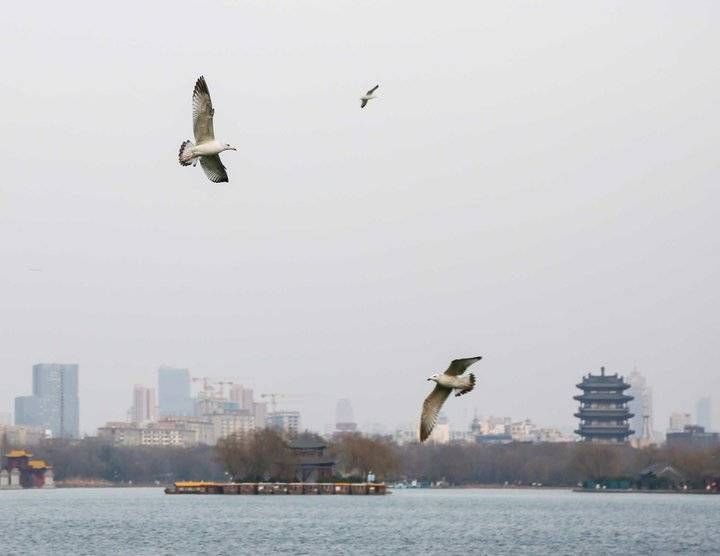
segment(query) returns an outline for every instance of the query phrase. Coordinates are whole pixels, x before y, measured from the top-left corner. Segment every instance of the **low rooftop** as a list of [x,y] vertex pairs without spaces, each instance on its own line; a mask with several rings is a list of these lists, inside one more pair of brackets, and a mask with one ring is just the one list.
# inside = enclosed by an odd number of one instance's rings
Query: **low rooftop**
[[323,441],[315,439],[298,438],[293,440],[288,444],[291,449],[312,449],[319,450],[327,448],[327,444]]

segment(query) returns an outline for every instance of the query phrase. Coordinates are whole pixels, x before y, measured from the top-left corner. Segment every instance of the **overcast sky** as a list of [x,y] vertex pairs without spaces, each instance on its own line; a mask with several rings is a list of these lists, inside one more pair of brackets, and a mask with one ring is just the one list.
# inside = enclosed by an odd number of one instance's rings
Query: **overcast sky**
[[[320,2],[145,3],[140,10],[127,3],[73,2],[5,5],[0,27],[3,62],[0,126],[0,412],[13,410],[13,397],[31,392],[31,366],[38,362],[75,362],[80,364],[81,430],[90,433],[106,420],[124,419],[134,383],[154,384],[160,364],[188,367],[195,376],[237,376],[260,392],[287,393],[283,406],[301,410],[304,424],[319,429],[332,421],[337,398],[350,398],[360,423],[416,424],[421,402],[431,387],[424,379],[456,357],[484,355],[475,368],[479,388],[446,406],[451,425],[461,429],[474,413],[530,417],[540,424],[572,427],[576,381],[600,366],[628,375],[637,366],[655,390],[655,429],[665,430],[670,411],[695,411],[696,398],[711,393],[720,426],[720,279],[720,158],[720,3],[708,2],[367,2],[331,0]],[[206,77],[214,103],[216,135],[239,150],[222,154],[231,183],[211,184],[199,168],[182,168],[176,160],[180,141],[192,137],[190,93],[200,74]],[[377,82],[380,98],[361,111],[358,97]]]

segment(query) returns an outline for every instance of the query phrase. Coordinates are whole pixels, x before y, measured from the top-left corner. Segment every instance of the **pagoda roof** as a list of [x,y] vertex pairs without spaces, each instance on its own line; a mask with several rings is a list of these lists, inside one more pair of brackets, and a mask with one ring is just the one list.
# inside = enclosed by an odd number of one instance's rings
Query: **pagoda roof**
[[584,436],[620,436],[618,435],[628,436],[634,433],[634,431],[629,429],[629,425],[605,426],[596,426],[580,425],[580,428],[574,433]]
[[31,460],[28,462],[28,466],[33,469],[39,470],[40,469],[45,469],[49,467],[43,460]]
[[635,397],[621,393],[599,393],[585,393],[572,397],[578,401],[605,401],[622,403],[630,401]]
[[10,458],[29,457],[27,458],[32,457],[33,454],[27,451],[23,450],[12,450],[6,454],[6,457]]
[[619,376],[617,372],[611,375],[605,373],[605,368],[601,366],[600,373],[596,375],[589,373],[583,377],[582,382],[584,384],[595,384],[599,385],[612,384],[616,384],[620,383],[625,384],[624,377]]
[[629,419],[635,416],[628,409],[623,407],[624,408],[608,409],[587,409],[581,408],[574,416],[581,419],[594,418],[615,418],[620,417],[624,419]]
[[594,415],[604,413],[609,413],[615,415],[619,414],[623,414],[629,410],[629,408],[625,406],[613,407],[597,408],[580,406],[578,409],[579,412],[582,412],[590,415]]
[[591,379],[585,379],[580,383],[576,384],[576,387],[580,389],[600,388],[617,389],[626,389],[631,388],[631,385],[625,382],[621,379],[610,377],[602,377],[605,378],[610,378],[613,380],[597,380],[598,376]]

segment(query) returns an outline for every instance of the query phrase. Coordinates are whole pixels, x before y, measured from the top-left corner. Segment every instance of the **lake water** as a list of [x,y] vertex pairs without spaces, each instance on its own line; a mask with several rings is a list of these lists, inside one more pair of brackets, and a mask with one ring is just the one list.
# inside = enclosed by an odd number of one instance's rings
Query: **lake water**
[[404,490],[385,496],[246,496],[164,495],[161,489],[59,489],[47,491],[0,491],[0,554],[106,555],[207,554],[446,554],[720,554],[720,496],[647,494],[585,494],[554,490]]

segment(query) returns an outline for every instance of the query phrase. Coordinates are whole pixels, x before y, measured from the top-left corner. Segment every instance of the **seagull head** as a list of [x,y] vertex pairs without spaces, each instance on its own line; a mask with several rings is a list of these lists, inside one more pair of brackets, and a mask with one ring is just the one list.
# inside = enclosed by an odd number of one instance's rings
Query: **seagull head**
[[237,148],[229,144],[225,144],[223,150],[230,150],[237,151]]
[[439,375],[438,374],[434,374],[426,379],[428,380],[426,381],[433,381],[437,382],[439,377]]

